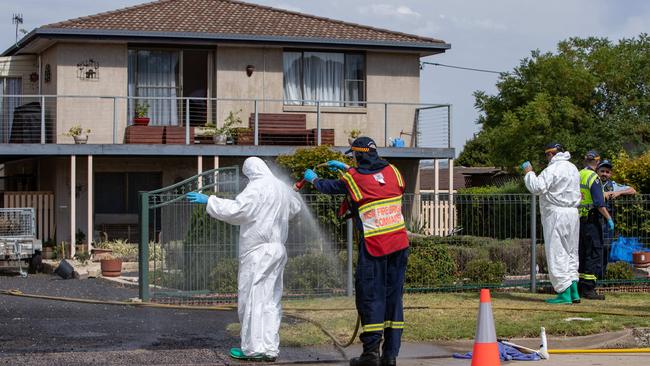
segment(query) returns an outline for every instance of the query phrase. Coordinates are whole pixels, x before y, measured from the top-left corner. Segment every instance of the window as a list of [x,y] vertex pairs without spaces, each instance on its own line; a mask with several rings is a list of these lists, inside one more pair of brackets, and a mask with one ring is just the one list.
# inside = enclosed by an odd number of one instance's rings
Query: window
[[[10,142],[14,120],[14,111],[22,102],[22,97],[18,96],[22,94],[22,82],[21,78],[0,77],[0,142],[5,143]],[[38,133],[40,133],[40,129],[39,127]],[[14,137],[16,134],[14,130]]]
[[315,101],[322,101],[321,106],[364,106],[361,102],[365,101],[365,55],[357,53],[343,53],[300,51],[288,51],[283,53],[284,93],[285,105],[315,105]]
[[[129,49],[128,54],[128,96],[133,97],[165,97],[170,99],[140,99],[136,101],[149,104],[148,115],[150,119],[150,125],[179,125],[177,98],[180,94],[179,79],[179,67],[180,51]],[[129,121],[134,115],[136,99],[129,99]]]
[[95,180],[96,184],[95,191],[95,199],[96,213],[103,214],[123,214],[127,213],[134,214],[138,213],[140,191],[149,191],[160,188],[162,184],[162,177],[161,173],[95,173]]

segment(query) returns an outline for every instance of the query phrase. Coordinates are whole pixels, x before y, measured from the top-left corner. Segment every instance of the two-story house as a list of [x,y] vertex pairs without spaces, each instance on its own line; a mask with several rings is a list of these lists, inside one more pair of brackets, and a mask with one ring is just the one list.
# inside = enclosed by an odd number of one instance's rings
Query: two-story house
[[[214,167],[240,164],[248,156],[272,157],[290,152],[298,146],[328,144],[343,150],[355,129],[375,139],[381,148],[380,154],[402,168],[411,192],[416,190],[420,159],[453,159],[454,153],[448,144],[432,146],[426,142],[433,130],[447,135],[441,140],[448,141],[450,105],[424,104],[420,101],[420,58],[447,51],[451,47],[444,41],[232,0],[163,0],[38,27],[4,52],[0,61],[0,188],[4,193],[4,207],[31,205],[39,208],[39,235],[42,239],[73,240],[74,232],[96,233],[122,227],[133,239],[137,221],[137,192],[162,187]],[[215,143],[209,135],[237,119],[226,144]],[[86,144],[76,144],[68,132],[76,125],[88,136]],[[148,118],[147,126],[137,126],[136,116]],[[405,141],[405,147],[390,147],[397,137]],[[427,113],[437,113],[443,118],[420,117]]]

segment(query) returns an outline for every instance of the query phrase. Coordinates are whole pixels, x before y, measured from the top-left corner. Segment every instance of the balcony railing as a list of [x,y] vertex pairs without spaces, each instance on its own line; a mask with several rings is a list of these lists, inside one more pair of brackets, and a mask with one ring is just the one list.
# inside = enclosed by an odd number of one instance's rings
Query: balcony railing
[[[451,106],[447,104],[433,104],[394,102],[345,102],[332,107],[332,101],[318,100],[306,100],[206,98],[32,95],[0,95],[0,143],[18,144],[22,143],[59,144],[70,144],[75,142],[69,134],[71,127],[80,126],[83,135],[89,130],[87,144],[102,144],[146,143],[151,144],[211,144],[218,143],[248,145],[323,145],[346,146],[350,137],[357,133],[374,138],[379,147],[392,146],[446,148],[450,147],[451,124]],[[149,118],[146,126],[139,126],[136,116]],[[214,138],[222,132],[223,138]]]

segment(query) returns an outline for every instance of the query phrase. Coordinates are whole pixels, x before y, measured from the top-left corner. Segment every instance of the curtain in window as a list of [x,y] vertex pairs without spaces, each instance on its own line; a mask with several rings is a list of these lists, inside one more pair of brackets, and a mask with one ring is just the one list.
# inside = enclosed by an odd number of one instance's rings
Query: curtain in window
[[[22,98],[17,96],[22,94],[22,78],[0,78],[0,140],[4,143],[8,143],[10,139],[11,135],[14,117],[14,111],[21,103]],[[15,97],[9,97],[9,95],[15,95]],[[38,132],[40,136],[40,127]]]
[[[303,60],[304,66],[303,74],[304,84],[304,99],[309,100],[315,100],[328,101],[320,104],[324,106],[341,106],[343,98],[343,83],[344,61],[344,53],[338,53],[310,52],[304,52]],[[304,102],[313,106],[316,103],[310,102]]]
[[284,86],[284,105],[301,105],[303,97],[302,94],[302,83],[301,79],[302,69],[302,52],[284,52],[283,56]]
[[[179,68],[179,53],[175,51],[143,50],[129,50],[128,90],[129,96],[144,97],[137,99],[137,103],[146,102],[149,106],[148,115],[150,119],[150,125],[178,125],[179,120],[178,116],[177,83]],[[132,100],[129,104],[129,119],[131,122],[135,111],[135,104]],[[171,99],[146,99],[149,97],[166,97]]]

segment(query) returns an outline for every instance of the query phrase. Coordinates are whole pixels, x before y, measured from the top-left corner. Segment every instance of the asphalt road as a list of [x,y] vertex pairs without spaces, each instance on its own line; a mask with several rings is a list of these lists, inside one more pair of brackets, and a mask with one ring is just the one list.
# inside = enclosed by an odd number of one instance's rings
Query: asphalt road
[[[49,366],[54,365],[237,365],[244,364],[228,358],[229,348],[239,346],[239,337],[229,335],[225,330],[228,324],[237,322],[236,311],[210,311],[140,308],[125,306],[102,305],[34,299],[0,295],[0,364]],[[0,275],[0,290],[17,289],[24,293],[106,300],[125,300],[137,296],[137,290],[99,279],[77,280],[63,280],[51,275],[31,275],[27,278]],[[320,364],[347,365],[348,359],[360,354],[360,346],[356,344],[342,352],[329,345],[314,347],[282,347],[277,364],[316,365]],[[424,365],[470,365],[470,361],[449,359],[450,350],[431,344],[403,344],[398,364],[405,366]],[[598,365],[648,365],[649,355],[554,355],[551,360],[540,362],[544,366],[567,365],[575,366]],[[509,362],[510,365],[531,364],[528,362]],[[472,347],[468,343],[467,352]]]

